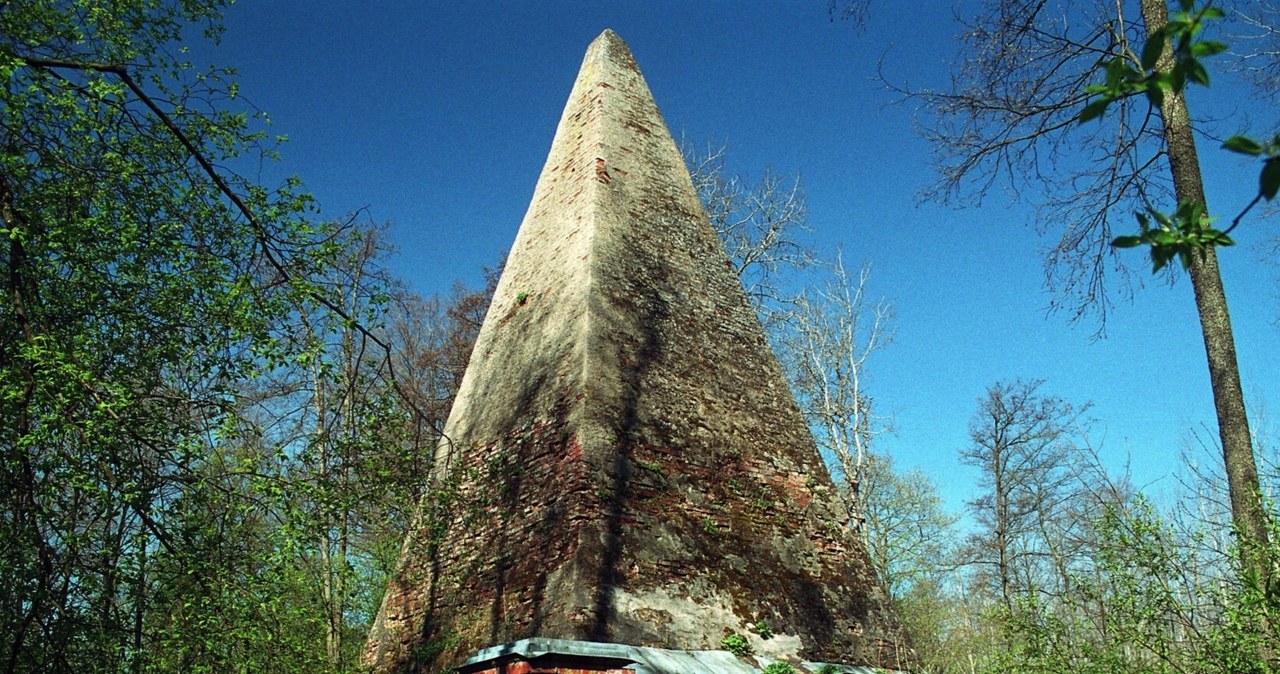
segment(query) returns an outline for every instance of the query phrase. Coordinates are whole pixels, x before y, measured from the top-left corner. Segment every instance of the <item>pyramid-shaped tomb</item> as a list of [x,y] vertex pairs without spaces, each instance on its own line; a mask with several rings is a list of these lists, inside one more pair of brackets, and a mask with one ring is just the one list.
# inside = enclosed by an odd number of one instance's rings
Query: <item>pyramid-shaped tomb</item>
[[[830,662],[898,666],[901,636],[864,550],[845,526],[847,517],[765,335],[693,189],[686,167],[626,43],[607,30],[589,47],[481,332],[436,457],[432,493],[407,540],[364,656],[376,671],[435,671],[455,664],[480,648],[536,637],[691,650],[718,649],[725,633],[745,635],[765,654]],[[753,632],[759,620],[774,634],[766,641]]]

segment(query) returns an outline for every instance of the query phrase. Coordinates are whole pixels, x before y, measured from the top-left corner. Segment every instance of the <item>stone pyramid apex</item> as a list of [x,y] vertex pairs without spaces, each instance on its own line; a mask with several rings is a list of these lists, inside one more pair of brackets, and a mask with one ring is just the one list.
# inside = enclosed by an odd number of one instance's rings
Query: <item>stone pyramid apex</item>
[[[479,649],[534,638],[691,650],[717,649],[727,633],[741,634],[770,657],[895,667],[900,663],[902,636],[862,545],[844,526],[847,517],[761,327],[693,188],[688,171],[627,45],[608,29],[589,45],[529,206],[508,258],[434,459],[432,495],[407,538],[364,655],[376,672],[443,671]],[[772,639],[752,633],[761,620],[770,627]]]
[[630,51],[625,42],[617,33],[610,28],[606,28],[592,41],[588,47],[588,54],[592,53],[592,50],[607,43],[611,47],[616,48],[620,47],[627,50],[628,55]]

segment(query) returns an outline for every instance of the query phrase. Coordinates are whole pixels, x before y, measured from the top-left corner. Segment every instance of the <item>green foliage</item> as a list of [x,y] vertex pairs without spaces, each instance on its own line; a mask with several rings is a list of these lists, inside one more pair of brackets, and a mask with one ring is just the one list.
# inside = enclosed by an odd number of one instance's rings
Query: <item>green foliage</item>
[[[1209,72],[1201,60],[1228,50],[1226,43],[1198,38],[1207,22],[1223,18],[1225,11],[1209,3],[1197,8],[1194,0],[1180,0],[1182,11],[1174,13],[1168,24],[1150,34],[1137,63],[1128,55],[1117,56],[1103,63],[1104,83],[1087,86],[1086,93],[1098,95],[1083,108],[1077,118],[1082,123],[1101,117],[1112,102],[1143,93],[1153,107],[1160,108],[1169,92],[1182,92],[1189,82],[1207,87],[1210,83]],[[1264,144],[1243,134],[1229,138],[1222,147],[1230,151],[1263,159],[1257,195],[1224,231],[1213,228],[1203,205],[1183,198],[1171,215],[1148,206],[1145,213],[1137,213],[1140,234],[1116,237],[1111,244],[1118,248],[1149,246],[1154,272],[1158,272],[1176,257],[1185,269],[1198,251],[1211,247],[1235,245],[1229,234],[1260,200],[1273,200],[1280,189],[1280,133]],[[1172,63],[1162,64],[1161,57],[1167,45],[1171,47]]]
[[[194,24],[216,36],[222,2],[215,0],[124,1],[119,2],[18,0],[0,10],[0,256],[7,273],[0,285],[0,532],[0,659],[12,672],[335,671],[349,664],[374,597],[358,579],[386,572],[376,542],[357,547],[349,525],[401,474],[391,431],[400,413],[353,364],[361,358],[354,323],[377,314],[386,290],[357,270],[356,259],[368,240],[346,227],[314,224],[313,202],[294,179],[272,188],[212,169],[246,156],[271,155],[257,116],[236,108],[237,91],[228,70],[199,70],[172,57]],[[327,407],[325,393],[336,388],[363,394],[327,416],[343,433],[307,424],[309,410]],[[361,298],[343,317],[331,311],[351,295]],[[371,486],[360,495],[352,487],[359,479]]]
[[440,637],[422,644],[411,654],[411,660],[421,663],[431,663],[440,654],[457,647],[461,642],[461,636],[454,632],[450,632]]
[[[993,583],[993,572],[1001,560],[984,555],[974,542],[938,556],[974,560],[954,571],[924,576],[893,598],[896,611],[914,648],[919,671],[958,673],[987,672],[1161,672],[1275,672],[1280,631],[1280,585],[1252,569],[1271,568],[1280,555],[1274,506],[1268,507],[1272,531],[1267,545],[1240,543],[1242,537],[1220,531],[1227,512],[1201,474],[1196,487],[1209,490],[1179,500],[1175,516],[1159,512],[1147,500],[1083,464],[1070,463],[1047,446],[1031,454],[1005,458],[1008,465],[1049,458],[1055,466],[1073,465],[1071,471],[1045,473],[1035,480],[1002,478],[1005,485],[1019,484],[1009,502],[1021,509],[1000,528],[1009,546],[1008,583]],[[1028,438],[1023,424],[993,416],[1006,437]],[[973,506],[990,507],[997,501],[995,484],[986,484]],[[1001,409],[1035,408],[1003,395]],[[1020,493],[1034,494],[1035,500],[1017,500]]]
[[1248,156],[1258,157],[1262,159],[1263,163],[1259,178],[1258,195],[1269,201],[1274,199],[1280,189],[1280,134],[1276,134],[1271,140],[1264,143],[1243,135],[1237,135],[1227,139],[1222,147],[1227,150]]
[[734,633],[729,633],[722,638],[721,647],[725,650],[739,657],[744,657],[752,654],[754,650],[750,644],[744,636]]
[[1207,214],[1203,204],[1182,199],[1177,210],[1171,216],[1148,207],[1148,214],[1137,213],[1140,231],[1138,236],[1121,236],[1114,239],[1112,245],[1118,248],[1126,248],[1149,245],[1154,272],[1158,272],[1176,257],[1184,268],[1189,267],[1195,252],[1209,246],[1225,246],[1234,245],[1234,241],[1225,233],[1209,226],[1212,221]]
[[777,661],[770,664],[763,669],[763,674],[796,674],[795,668],[791,665],[782,661]]
[[773,633],[769,625],[766,620],[760,618],[754,625],[756,633],[763,639],[767,640],[773,637]]
[[833,665],[825,664],[818,668],[815,674],[840,674],[840,670]]
[[[1208,21],[1220,19],[1225,15],[1222,10],[1209,4],[1199,8],[1194,7],[1194,0],[1180,0],[1182,11],[1175,13],[1167,25],[1156,30],[1149,37],[1137,63],[1133,62],[1130,55],[1116,56],[1100,65],[1105,74],[1104,83],[1086,87],[1086,92],[1099,96],[1082,110],[1077,119],[1082,123],[1102,116],[1112,102],[1137,94],[1145,94],[1152,106],[1160,107],[1167,92],[1183,90],[1188,82],[1209,86],[1209,74],[1201,60],[1227,50],[1227,44],[1217,41],[1196,39]],[[1160,58],[1167,44],[1172,47],[1173,61],[1167,68],[1160,68]]]
[[633,463],[638,467],[646,471],[657,474],[659,476],[665,475],[662,466],[658,463],[641,459],[633,459]]
[[[1237,534],[1233,540],[1236,548],[1230,558],[1232,575],[1236,582],[1230,586],[1231,592],[1225,596],[1220,617],[1215,627],[1206,634],[1202,648],[1207,660],[1221,667],[1221,671],[1238,672],[1280,672],[1280,585],[1280,575],[1274,571],[1280,561],[1280,514],[1272,504],[1269,508],[1269,543],[1264,545],[1249,541]],[[1243,561],[1249,558],[1263,559],[1265,567],[1273,570],[1269,577],[1260,577],[1255,565],[1246,566]]]
[[[870,452],[866,460],[860,490],[866,527],[864,541],[872,563],[890,596],[896,599],[905,595],[917,584],[930,584],[930,578],[947,566],[947,551],[954,541],[951,533],[959,517],[945,512],[942,498],[926,474],[918,470],[899,473],[894,467],[891,457]],[[928,536],[922,536],[920,532],[929,532]]]
[[1052,605],[1031,592],[1020,597],[1016,609],[1001,616],[1007,645],[997,668],[1006,667],[1020,671],[1149,672],[1185,671],[1206,672],[1271,672],[1268,649],[1279,642],[1275,619],[1280,616],[1280,603],[1255,586],[1232,581],[1242,575],[1235,561],[1226,575],[1198,578],[1188,573],[1197,541],[1183,541],[1146,500],[1139,497],[1126,509],[1110,508],[1096,525],[1100,541],[1095,568],[1079,574],[1074,578],[1075,596],[1065,605]]

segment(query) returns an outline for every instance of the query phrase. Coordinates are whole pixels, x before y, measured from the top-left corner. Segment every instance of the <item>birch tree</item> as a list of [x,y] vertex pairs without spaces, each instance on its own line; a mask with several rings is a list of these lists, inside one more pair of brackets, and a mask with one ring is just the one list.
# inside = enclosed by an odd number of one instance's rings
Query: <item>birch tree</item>
[[870,267],[864,267],[856,276],[850,276],[838,255],[831,269],[832,277],[826,285],[803,292],[785,314],[778,340],[781,356],[794,393],[824,456],[832,466],[833,476],[839,484],[857,531],[865,535],[866,511],[862,490],[863,477],[874,440],[889,428],[888,417],[874,408],[873,400],[866,386],[867,360],[891,341],[893,332],[893,309],[886,301],[867,298]]

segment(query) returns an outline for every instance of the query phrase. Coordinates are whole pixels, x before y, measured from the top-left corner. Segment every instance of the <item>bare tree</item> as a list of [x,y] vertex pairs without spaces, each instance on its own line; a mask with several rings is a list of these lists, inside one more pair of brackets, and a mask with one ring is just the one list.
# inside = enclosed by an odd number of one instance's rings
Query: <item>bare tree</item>
[[727,146],[709,144],[702,150],[682,142],[682,152],[689,167],[695,189],[719,238],[724,246],[747,293],[768,328],[780,309],[794,299],[783,283],[786,273],[811,266],[815,261],[814,255],[798,238],[808,230],[806,200],[799,176],[787,179],[767,169],[759,182],[751,184],[740,175],[730,171],[726,164]]
[[805,291],[795,300],[793,308],[786,312],[778,340],[782,358],[796,396],[823,453],[834,465],[834,476],[840,484],[856,530],[864,532],[864,506],[861,490],[862,477],[875,438],[888,429],[887,419],[873,412],[873,402],[865,387],[865,369],[868,358],[889,343],[892,337],[892,307],[884,300],[870,302],[867,298],[868,267],[864,267],[856,277],[850,277],[838,255],[832,267],[833,277],[826,287]]
[[447,297],[437,295],[424,298],[411,292],[399,292],[393,298],[389,314],[388,332],[398,370],[405,382],[404,388],[416,401],[412,435],[421,441],[434,443],[442,432],[499,279],[502,267],[500,262],[496,267],[484,269],[485,286],[479,289],[471,289],[457,282]]
[[1280,27],[1280,5],[1270,0],[1255,0],[1238,9],[1237,13],[1241,26],[1233,38],[1240,46],[1235,55],[1238,60],[1238,67],[1252,83],[1260,94],[1272,97],[1280,93]]
[[870,0],[828,0],[828,14],[833,21],[837,19],[852,21],[860,27],[864,24],[867,18],[870,4]]
[[1139,37],[1117,4],[1101,0],[1072,3],[1037,0],[985,0],[978,15],[964,24],[961,49],[948,88],[920,90],[896,89],[906,97],[922,103],[928,114],[920,130],[933,147],[940,178],[925,194],[948,203],[980,204],[992,188],[1005,187],[1017,198],[1027,197],[1039,208],[1037,218],[1044,232],[1061,225],[1063,229],[1045,261],[1046,283],[1055,293],[1054,306],[1069,311],[1074,320],[1096,311],[1101,334],[1111,302],[1106,281],[1109,271],[1121,274],[1120,292],[1129,293],[1127,268],[1110,247],[1117,211],[1127,229],[1133,207],[1168,195],[1168,180],[1158,180],[1159,147],[1152,116],[1130,104],[1123,110],[1120,123],[1108,126],[1081,126],[1075,121],[1088,96],[1083,89],[1093,82],[1098,61]]
[[1006,609],[1013,612],[1015,595],[1036,590],[1045,584],[1045,562],[1053,559],[1057,526],[1046,523],[1067,511],[1066,505],[1077,491],[1080,448],[1076,441],[1082,416],[1089,406],[1078,408],[1060,398],[1043,395],[1040,391],[1043,381],[1016,381],[991,385],[970,424],[970,445],[961,452],[961,461],[981,470],[982,495],[969,503],[980,529],[970,540],[970,557],[995,589]]

